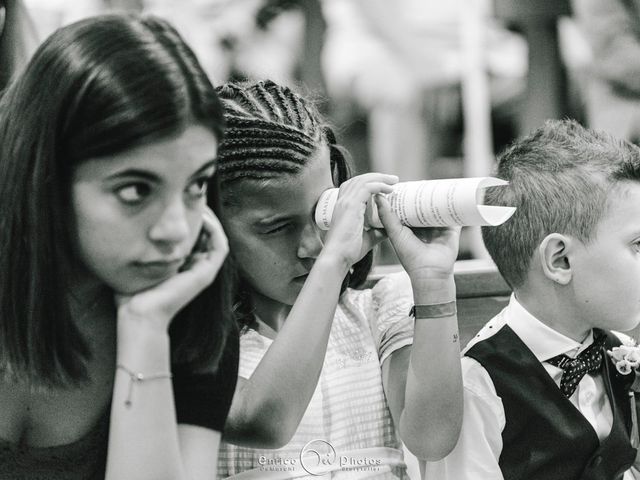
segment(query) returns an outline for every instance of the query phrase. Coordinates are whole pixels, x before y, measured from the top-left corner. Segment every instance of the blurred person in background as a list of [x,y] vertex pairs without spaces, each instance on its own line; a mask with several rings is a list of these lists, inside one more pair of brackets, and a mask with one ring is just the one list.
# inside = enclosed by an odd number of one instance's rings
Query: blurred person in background
[[[277,14],[270,0],[185,0],[178,2],[171,0],[84,0],[80,2],[66,2],[62,0],[25,0],[35,20],[40,37],[44,38],[57,28],[83,18],[103,13],[117,11],[144,12],[168,19],[192,47],[208,76],[216,83],[239,78],[273,78],[284,84],[292,84],[295,80],[297,66],[304,57],[300,40],[304,34],[304,14],[298,9],[276,7]],[[265,16],[262,11],[270,11]]]
[[590,46],[592,55],[587,74],[584,96],[588,123],[591,128],[603,130],[636,143],[640,143],[640,3],[636,0],[572,0],[572,7],[579,26]]
[[270,6],[268,0],[190,0],[178,3],[172,0],[144,0],[145,11],[171,20],[193,47],[210,77],[217,83],[235,79],[260,78],[270,78],[284,84],[291,85],[296,81],[295,74],[297,66],[302,56],[302,45],[300,40],[304,35],[304,17],[299,9],[283,8],[277,7],[277,11],[262,20],[264,8]]
[[[460,84],[463,66],[460,36],[460,1],[444,2],[417,0],[403,0],[393,3],[382,0],[322,0],[328,28],[323,58],[328,91],[334,103],[355,106],[365,112],[368,124],[369,157],[372,169],[397,174],[403,180],[429,178],[429,164],[442,153],[443,144],[452,133],[446,127],[460,122]],[[521,38],[492,22],[486,25],[488,70],[492,81],[491,101],[495,107],[512,101],[523,91],[526,72],[526,47]]]
[[0,91],[4,89],[12,76],[24,67],[38,44],[38,37],[35,26],[26,8],[21,0],[0,0]]
[[64,0],[23,0],[26,7],[29,11],[35,25],[39,39],[45,39],[55,30],[63,26],[88,17],[111,12],[141,12],[144,0],[86,0],[69,2]]

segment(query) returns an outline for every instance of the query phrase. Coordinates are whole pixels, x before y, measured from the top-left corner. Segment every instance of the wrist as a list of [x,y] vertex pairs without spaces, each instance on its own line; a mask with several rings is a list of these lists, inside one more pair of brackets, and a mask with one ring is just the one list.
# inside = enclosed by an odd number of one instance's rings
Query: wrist
[[456,300],[456,289],[453,274],[447,277],[441,278],[428,278],[422,277],[415,280],[411,280],[413,292],[414,303],[418,305],[430,305],[450,302]]
[[338,255],[334,255],[328,252],[323,251],[316,260],[314,264],[313,270],[321,271],[324,274],[334,274],[341,278],[345,277],[351,268],[351,264],[343,257]]
[[118,363],[125,365],[131,370],[144,372],[170,369],[170,339],[167,331],[155,328],[145,322],[131,321],[125,318],[119,318],[118,323],[117,346],[117,357]]

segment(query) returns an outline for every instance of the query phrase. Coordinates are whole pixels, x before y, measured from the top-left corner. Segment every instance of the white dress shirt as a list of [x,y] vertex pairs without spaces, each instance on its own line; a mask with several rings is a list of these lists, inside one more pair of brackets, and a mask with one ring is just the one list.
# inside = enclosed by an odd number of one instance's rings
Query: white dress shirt
[[[423,480],[502,480],[503,476],[498,463],[502,449],[502,432],[505,426],[505,414],[502,402],[487,371],[474,359],[464,356],[462,360],[462,368],[464,388],[464,416],[462,429],[456,448],[444,459],[437,462],[426,462]],[[545,362],[556,355],[565,354],[573,358],[594,342],[592,333],[581,343],[568,338],[539,321],[524,308],[512,295],[508,306],[484,326],[475,338],[470,341],[463,353],[479,341],[487,339],[499,331],[506,323],[528,347],[559,387],[563,370]],[[575,391],[569,399],[590,423],[601,441],[609,435],[613,420],[612,410],[606,393],[602,376],[587,374],[579,383]],[[636,466],[625,473],[623,480],[640,480],[640,473]]]

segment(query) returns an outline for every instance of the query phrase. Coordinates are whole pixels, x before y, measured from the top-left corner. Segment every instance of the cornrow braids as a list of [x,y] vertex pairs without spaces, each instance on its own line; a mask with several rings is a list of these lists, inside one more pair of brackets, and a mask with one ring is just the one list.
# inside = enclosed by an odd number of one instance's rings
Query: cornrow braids
[[249,86],[228,84],[218,88],[217,91],[223,102],[228,129],[218,151],[219,171],[222,185],[240,179],[264,179],[273,178],[281,174],[296,174],[302,169],[322,142],[327,142],[318,112],[310,106],[305,106],[305,102],[289,88],[280,86],[271,81],[262,81]]

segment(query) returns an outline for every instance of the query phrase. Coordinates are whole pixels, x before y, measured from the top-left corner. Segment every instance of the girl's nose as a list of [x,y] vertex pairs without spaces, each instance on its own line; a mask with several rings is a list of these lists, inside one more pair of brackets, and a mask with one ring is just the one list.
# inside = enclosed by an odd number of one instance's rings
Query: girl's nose
[[301,235],[297,254],[299,258],[317,258],[323,247],[322,235],[320,230],[313,221],[310,221],[304,228]]
[[190,227],[188,219],[188,212],[181,198],[173,201],[165,207],[160,216],[150,229],[149,234],[150,239],[154,242],[168,244],[178,244],[189,238],[190,234]]

